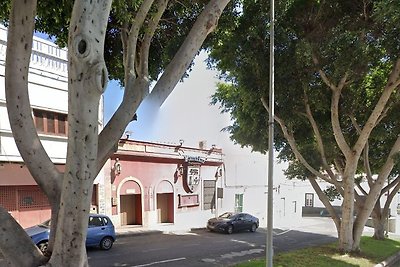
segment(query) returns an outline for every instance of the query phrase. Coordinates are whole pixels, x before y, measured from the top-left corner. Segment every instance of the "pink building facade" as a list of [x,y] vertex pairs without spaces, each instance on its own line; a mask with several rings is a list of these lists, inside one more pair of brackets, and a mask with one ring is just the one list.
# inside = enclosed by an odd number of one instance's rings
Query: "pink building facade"
[[195,227],[204,226],[207,219],[215,215],[215,199],[222,196],[222,188],[216,190],[216,182],[222,175],[223,169],[222,150],[214,147],[210,149],[201,149],[185,147],[178,145],[161,144],[126,140],[121,140],[117,151],[105,167],[105,196],[111,200],[106,205],[105,211],[110,215],[116,225],[135,225],[143,227],[157,229],[160,225],[171,224],[182,227],[186,226]]

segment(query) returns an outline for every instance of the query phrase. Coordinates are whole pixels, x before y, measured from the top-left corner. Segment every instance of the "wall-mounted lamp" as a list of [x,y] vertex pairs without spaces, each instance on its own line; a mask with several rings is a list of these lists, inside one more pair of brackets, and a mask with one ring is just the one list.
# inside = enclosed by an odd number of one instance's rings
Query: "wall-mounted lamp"
[[209,155],[216,149],[216,145],[214,144],[213,143],[210,149],[209,149],[207,154]]
[[223,171],[222,167],[218,167],[215,174],[215,178],[216,180],[222,177],[223,175]]
[[175,148],[175,152],[179,152],[179,151],[182,146],[184,142],[184,140],[182,139],[179,140],[179,146],[178,144]]
[[119,158],[116,158],[114,165],[114,168],[115,174],[119,175],[121,172],[121,163],[119,162]]

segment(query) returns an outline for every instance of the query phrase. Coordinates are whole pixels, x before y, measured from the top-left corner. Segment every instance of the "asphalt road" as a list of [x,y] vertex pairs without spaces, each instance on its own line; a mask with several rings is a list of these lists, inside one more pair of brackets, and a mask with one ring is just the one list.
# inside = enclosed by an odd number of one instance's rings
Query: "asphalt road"
[[[111,267],[122,266],[126,267],[163,266],[170,267],[188,266],[192,267],[199,266],[228,266],[251,259],[265,257],[266,234],[265,229],[259,229],[254,233],[248,232],[234,233],[230,235],[210,232],[204,229],[188,232],[158,233],[137,235],[121,237],[114,244],[113,248],[107,252],[94,248],[88,248],[87,252],[90,266],[97,267]],[[274,236],[273,241],[274,253],[282,252],[307,247],[314,246],[335,241],[337,235],[331,219],[327,218],[311,218],[300,224],[289,229],[274,229]],[[0,254],[0,266],[4,266],[4,262]]]
[[[140,235],[119,238],[110,251],[102,251],[98,249],[88,249],[89,265],[101,267],[124,266],[130,267],[153,266],[227,266],[250,259],[256,258],[265,257],[265,252],[266,236],[265,229],[258,229],[255,233],[247,232],[235,233],[230,235],[210,232],[206,230],[197,230],[189,232],[162,234]],[[298,227],[294,229],[286,230],[275,229],[273,238],[274,252],[275,253],[332,242],[336,240],[336,233],[334,228],[332,228],[331,221],[323,219],[319,221],[313,221],[313,225]]]

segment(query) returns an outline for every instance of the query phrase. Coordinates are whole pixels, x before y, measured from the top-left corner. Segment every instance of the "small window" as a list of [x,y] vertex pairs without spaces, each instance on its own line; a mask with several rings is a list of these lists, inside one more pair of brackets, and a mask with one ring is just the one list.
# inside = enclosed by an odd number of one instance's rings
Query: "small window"
[[308,207],[313,207],[314,205],[314,194],[312,193],[306,193],[305,196],[305,206]]
[[58,133],[61,134],[67,135],[65,134],[67,134],[66,130],[67,116],[68,115],[63,114],[59,114],[58,117]]
[[244,220],[245,219],[243,214],[239,214],[237,218],[237,220]]
[[67,114],[58,113],[49,111],[39,110],[34,109],[33,111],[34,119],[37,131],[40,133],[42,133],[54,135],[61,135],[65,136],[67,133]]
[[89,227],[96,227],[103,226],[103,223],[101,218],[99,217],[89,217]]
[[56,133],[55,126],[55,115],[52,113],[48,113],[47,116],[47,132],[50,133]]
[[34,110],[34,114],[36,129],[41,132],[44,132],[44,115],[42,111]]
[[235,194],[235,212],[242,212],[243,210],[243,194]]

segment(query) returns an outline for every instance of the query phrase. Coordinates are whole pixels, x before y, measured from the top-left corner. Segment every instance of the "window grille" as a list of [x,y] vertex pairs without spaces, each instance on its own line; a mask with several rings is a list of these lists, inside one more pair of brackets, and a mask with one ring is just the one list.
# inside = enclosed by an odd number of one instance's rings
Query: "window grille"
[[31,189],[20,189],[18,190],[18,194],[19,208],[21,209],[42,208],[46,208],[50,206],[47,198],[44,194],[40,189],[41,188],[33,188]]
[[0,186],[0,206],[7,210],[8,211],[16,211],[17,209],[16,195],[16,191],[14,187],[7,186]]
[[308,207],[313,207],[314,205],[314,194],[312,193],[306,193],[305,196],[305,206]]

